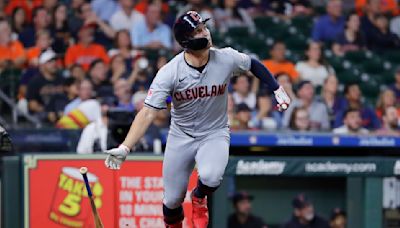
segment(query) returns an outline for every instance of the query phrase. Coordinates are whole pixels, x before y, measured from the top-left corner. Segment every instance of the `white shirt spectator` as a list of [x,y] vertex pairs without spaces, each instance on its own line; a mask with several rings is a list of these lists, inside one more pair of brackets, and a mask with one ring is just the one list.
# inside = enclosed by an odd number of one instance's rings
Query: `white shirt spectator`
[[80,137],[77,148],[77,153],[80,154],[91,154],[96,151],[94,151],[94,147],[95,143],[98,143],[100,147],[101,151],[105,151],[107,148],[107,139],[108,129],[100,117],[98,120],[87,125],[83,130]]
[[363,128],[358,129],[357,133],[350,133],[350,132],[347,126],[345,125],[342,126],[334,129],[333,128],[333,133],[336,134],[358,134],[365,135],[369,133],[369,131],[367,129]]
[[120,9],[113,14],[110,20],[110,24],[113,29],[117,31],[124,29],[128,30],[129,31],[133,28],[134,24],[140,21],[144,21],[144,15],[139,12],[133,9],[131,13],[132,14],[128,15],[121,9]]
[[307,62],[301,61],[296,64],[295,68],[299,75],[300,80],[305,80],[309,81],[315,86],[322,86],[325,80],[329,75],[329,74],[333,74],[335,73],[333,67],[321,65],[317,67],[310,66]]
[[243,103],[244,103],[252,110],[254,110],[256,106],[256,103],[257,99],[255,94],[251,92],[249,92],[247,96],[243,98],[243,97],[238,94],[240,93],[234,92],[233,91],[232,97],[235,104],[236,105]]

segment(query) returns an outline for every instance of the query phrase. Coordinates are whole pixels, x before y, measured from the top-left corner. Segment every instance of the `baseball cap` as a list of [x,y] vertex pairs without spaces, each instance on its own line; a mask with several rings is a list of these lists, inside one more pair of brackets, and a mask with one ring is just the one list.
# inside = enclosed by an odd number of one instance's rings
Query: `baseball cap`
[[56,53],[51,49],[49,49],[45,51],[39,56],[39,64],[43,64],[49,62],[51,60],[56,59]]
[[304,193],[299,193],[301,194],[296,195],[294,199],[292,200],[292,204],[293,208],[300,209],[301,209],[308,206],[312,204],[310,200],[308,198]]
[[232,201],[234,205],[240,201],[245,199],[249,200],[253,200],[254,198],[254,196],[249,194],[248,193],[244,191],[239,191],[241,192],[236,192],[232,197]]

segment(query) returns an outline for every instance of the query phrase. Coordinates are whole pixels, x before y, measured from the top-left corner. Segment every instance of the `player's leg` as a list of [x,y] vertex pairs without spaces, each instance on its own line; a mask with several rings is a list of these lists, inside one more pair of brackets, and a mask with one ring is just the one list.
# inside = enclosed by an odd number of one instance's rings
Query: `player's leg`
[[229,157],[229,145],[230,139],[228,130],[221,130],[212,134],[211,134],[201,141],[200,145],[195,158],[196,160],[199,177],[198,185],[192,193],[193,219],[194,228],[206,228],[208,224],[208,218],[207,197],[205,196],[212,194],[217,189],[221,182]]
[[194,165],[195,150],[194,139],[187,136],[171,135],[171,133],[168,137],[166,148],[164,156],[163,169],[164,195],[163,206],[164,221],[168,227],[182,227],[182,222],[184,218],[182,203],[184,200],[187,190],[188,181],[193,169]]

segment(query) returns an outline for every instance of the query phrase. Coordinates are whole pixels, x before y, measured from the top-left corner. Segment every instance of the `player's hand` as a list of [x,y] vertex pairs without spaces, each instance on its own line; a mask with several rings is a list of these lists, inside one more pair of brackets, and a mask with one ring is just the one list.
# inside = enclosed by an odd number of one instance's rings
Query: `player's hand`
[[116,169],[120,169],[122,162],[125,161],[126,158],[130,150],[128,147],[122,144],[117,148],[116,148],[105,151],[108,155],[105,161],[105,164],[107,168],[115,170]]
[[282,86],[278,86],[280,87],[276,90],[274,92],[277,103],[278,101],[277,108],[279,111],[283,111],[287,109],[288,108],[291,101],[289,97],[285,91]]

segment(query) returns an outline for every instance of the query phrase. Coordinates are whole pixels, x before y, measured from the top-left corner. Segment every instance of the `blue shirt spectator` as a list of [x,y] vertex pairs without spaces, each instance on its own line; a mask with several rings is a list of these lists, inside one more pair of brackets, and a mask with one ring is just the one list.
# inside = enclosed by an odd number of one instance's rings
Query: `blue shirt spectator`
[[340,0],[330,0],[327,5],[327,14],[319,18],[314,25],[312,33],[312,40],[320,42],[333,42],[336,37],[342,32],[343,32],[345,23],[345,19],[342,15],[342,4]]
[[111,18],[111,17],[120,7],[117,2],[117,0],[93,0],[91,3],[92,9],[99,17],[101,19],[104,21],[109,22],[109,21]]
[[344,109],[336,114],[336,117],[334,127],[339,127],[343,125],[343,121],[345,112],[348,108],[351,108],[360,110],[361,117],[362,121],[362,126],[368,129],[376,129],[380,128],[380,122],[375,112],[372,108],[361,102],[361,98],[362,96],[361,91],[358,84],[350,84],[345,87],[344,91],[345,97],[340,101],[341,105],[340,106]]
[[133,25],[131,32],[132,45],[135,47],[143,47],[152,49],[167,48],[171,48],[172,46],[171,33],[171,29],[166,25],[161,22],[161,6],[156,4],[152,4],[148,6],[145,17],[145,20],[139,21]]

